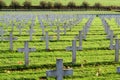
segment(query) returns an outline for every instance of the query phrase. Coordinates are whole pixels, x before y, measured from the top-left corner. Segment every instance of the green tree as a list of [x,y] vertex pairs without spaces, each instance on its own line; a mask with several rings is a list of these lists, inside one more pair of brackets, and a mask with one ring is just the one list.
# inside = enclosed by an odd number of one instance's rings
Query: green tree
[[18,1],[14,0],[12,0],[10,5],[13,9],[17,10],[16,9],[20,7],[20,5]]
[[45,1],[40,1],[40,7],[43,9],[47,7],[47,2]]
[[95,8],[99,9],[103,6],[99,3],[95,3],[94,6]]
[[59,9],[63,7],[61,6],[63,6],[61,2],[55,2],[54,4],[54,8],[55,8]]
[[76,6],[75,2],[71,1],[67,4],[68,9],[69,8],[75,8]]
[[27,0],[23,3],[24,8],[30,9],[32,5],[31,1]]
[[85,1],[82,3],[82,7],[83,7],[87,10],[89,6],[89,3]]
[[2,0],[0,0],[0,9],[1,9],[6,6],[6,3]]
[[49,8],[49,9],[53,7],[53,3],[49,1],[47,4],[47,8]]

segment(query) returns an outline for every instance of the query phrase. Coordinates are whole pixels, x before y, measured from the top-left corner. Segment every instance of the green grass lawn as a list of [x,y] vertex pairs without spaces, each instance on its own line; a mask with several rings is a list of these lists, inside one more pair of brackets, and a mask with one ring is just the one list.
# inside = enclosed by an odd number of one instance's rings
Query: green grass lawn
[[[29,41],[29,47],[33,47],[37,49],[37,51],[35,52],[30,52],[29,55],[30,62],[29,67],[24,67],[24,54],[22,53],[17,52],[17,48],[21,48],[24,47],[24,41],[29,40],[29,34],[25,32],[27,31],[29,26],[27,24],[23,30],[23,34],[20,36],[18,36],[18,31],[15,27],[15,31],[12,33],[19,39],[16,41],[14,41],[14,51],[10,52],[9,49],[9,42],[7,41],[1,41],[0,44],[0,79],[3,80],[41,80],[43,79],[41,78],[46,76],[46,70],[50,70],[55,69],[56,58],[62,58],[64,63],[64,67],[65,69],[70,68],[72,68],[74,72],[73,76],[64,77],[64,80],[118,80],[120,79],[120,75],[116,73],[116,67],[120,65],[119,63],[115,63],[114,60],[114,55],[115,51],[114,50],[110,50],[108,49],[110,41],[106,39],[106,35],[100,19],[99,17],[96,17],[93,21],[89,31],[87,35],[86,41],[83,41],[83,50],[81,51],[77,51],[77,60],[75,65],[72,65],[71,62],[71,57],[72,53],[71,51],[67,51],[65,50],[67,46],[71,46],[72,45],[72,41],[76,35],[83,27],[87,21],[89,19],[83,19],[80,23],[73,27],[71,31],[67,31],[67,34],[65,35],[64,36],[62,32],[61,34],[60,41],[56,41],[56,37],[57,37],[56,33],[51,32],[49,27],[48,29],[47,27],[46,31],[49,31],[49,35],[53,36],[53,40],[49,42],[50,51],[49,52],[45,51],[45,43],[44,41],[40,41],[41,34],[42,32],[36,19],[36,24],[34,27],[35,32],[33,35],[33,41]],[[110,22],[108,19],[106,19],[109,24],[110,24],[110,28],[113,30],[115,34],[119,35],[119,32],[116,30],[120,30],[120,29],[115,22],[115,21],[113,18]],[[8,31],[5,35],[6,38],[9,34],[9,32]],[[55,78],[48,78],[48,80],[55,80]],[[97,76],[97,74],[99,71],[101,75]],[[4,29],[10,31],[10,29],[6,29],[4,25]],[[61,29],[63,29],[61,25]],[[78,42],[77,40],[77,44],[78,46]],[[55,26],[54,29],[55,31]]]
[[[89,6],[95,5],[93,4],[98,2],[105,6],[109,6],[114,5],[119,6],[120,2],[120,0],[87,0],[87,2],[91,5]],[[56,2],[60,1],[60,2],[64,4],[62,5],[67,5],[68,2],[72,0],[45,0],[47,1]],[[29,0],[31,1],[33,5],[39,5],[39,2],[43,0]],[[81,3],[85,0],[76,0],[74,1],[77,5],[81,5]],[[8,6],[10,4],[11,0],[4,0],[7,4]],[[16,0],[19,1],[22,6],[22,3],[26,0]]]

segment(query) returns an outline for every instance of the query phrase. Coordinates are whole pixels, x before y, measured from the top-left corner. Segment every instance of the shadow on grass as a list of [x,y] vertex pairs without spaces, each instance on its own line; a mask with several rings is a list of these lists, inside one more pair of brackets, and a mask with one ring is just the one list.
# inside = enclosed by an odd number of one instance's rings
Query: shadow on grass
[[[56,64],[43,64],[39,65],[31,65],[27,67],[26,67],[23,65],[16,65],[8,66],[10,65],[6,66],[0,66],[0,73],[4,73],[4,70],[17,71],[22,71],[32,69],[44,69],[44,68],[46,69],[50,69],[51,67],[51,69],[56,67]],[[94,67],[102,65],[114,65],[119,64],[120,66],[120,63],[107,61],[103,61],[105,62],[96,62],[86,63],[85,62],[84,67],[93,66]],[[80,69],[81,63],[77,64],[73,64],[70,62],[66,62],[68,63],[64,63],[65,70],[66,69],[67,69],[71,67],[73,68],[74,67],[79,67]]]
[[111,50],[107,47],[92,47],[94,48],[90,47],[92,48],[88,47],[90,48],[83,48],[83,50]]

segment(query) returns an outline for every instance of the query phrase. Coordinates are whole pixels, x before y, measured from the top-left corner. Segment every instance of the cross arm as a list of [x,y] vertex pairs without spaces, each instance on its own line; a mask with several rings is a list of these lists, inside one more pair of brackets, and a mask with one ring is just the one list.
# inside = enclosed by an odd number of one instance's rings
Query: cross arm
[[16,51],[20,52],[24,52],[24,48],[18,48],[18,50]]
[[73,75],[73,70],[72,69],[68,69],[63,71],[63,75],[66,76]]
[[36,48],[29,48],[29,51],[36,51]]
[[67,52],[68,51],[72,50],[72,46],[67,46],[69,47],[66,47]]
[[46,71],[46,76],[49,77],[56,77],[57,73],[56,75],[56,70],[50,70]]

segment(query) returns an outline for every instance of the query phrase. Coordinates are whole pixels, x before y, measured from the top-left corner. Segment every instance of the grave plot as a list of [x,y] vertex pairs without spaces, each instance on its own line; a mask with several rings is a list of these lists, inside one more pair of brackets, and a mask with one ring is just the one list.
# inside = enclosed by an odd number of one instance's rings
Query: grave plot
[[[17,28],[17,23],[16,21],[16,26],[14,27],[13,36],[19,38],[15,41],[13,41],[14,50],[10,52],[9,50],[8,52],[9,46],[8,47],[9,43],[8,41],[0,41],[0,54],[1,52],[0,59],[0,77],[1,75],[0,79],[3,80],[9,80],[19,79],[17,80],[26,79],[40,80],[42,79],[55,80],[55,78],[47,77],[46,75],[46,71],[51,70],[56,70],[56,58],[61,58],[64,60],[63,64],[64,65],[60,67],[66,70],[67,70],[72,68],[73,72],[73,75],[67,76],[62,75],[63,79],[64,80],[76,80],[103,79],[109,80],[112,79],[119,79],[119,75],[116,73],[116,69],[119,65],[119,63],[115,63],[115,50],[109,50],[110,39],[109,41],[108,39],[107,41],[105,32],[100,18],[99,17],[95,17],[92,22],[86,37],[86,41],[82,40],[82,51],[76,51],[76,63],[73,65],[71,62],[72,56],[71,51],[67,51],[65,50],[67,46],[72,45],[72,41],[78,34],[83,28],[83,27],[88,20],[91,15],[87,15],[75,14],[71,15],[63,14],[59,14],[53,15],[55,14],[50,14],[48,15],[49,17],[54,16],[54,19],[59,19],[60,17],[59,24],[60,26],[61,24],[61,29],[64,30],[64,28],[62,28],[65,21],[66,23],[67,21],[67,25],[71,25],[69,24],[72,18],[72,22],[74,22],[80,18],[82,15],[82,20],[71,28],[71,32],[68,27],[65,36],[63,31],[60,36],[60,40],[56,41],[57,35],[53,31],[56,30],[56,24],[54,20],[52,21],[54,24],[51,32],[51,27],[48,27],[46,21],[42,24],[45,24],[45,32],[48,31],[49,35],[49,36],[53,36],[53,40],[49,41],[49,45],[50,51],[46,51],[45,48],[45,41],[41,41],[40,39],[43,35],[42,34],[42,30],[38,19],[38,15],[34,15],[28,14],[27,15],[23,14],[18,17],[17,14],[13,17],[19,18],[24,21],[23,22],[24,27],[22,28],[22,32],[20,36],[19,37],[19,32]],[[34,52],[30,52],[29,55],[29,66],[28,64],[26,68],[24,65],[26,64],[24,62],[28,60],[28,56],[26,54],[26,60],[25,57],[24,52],[21,53],[16,50],[19,48],[23,48],[24,45],[24,41],[28,41],[29,45],[29,47],[24,48],[28,50],[25,51],[27,54],[30,49],[28,48],[34,48],[37,50]],[[29,41],[30,36],[27,31],[28,31],[30,26],[32,17],[36,17],[35,23],[34,26],[35,33],[33,33],[32,37],[32,41]],[[10,30],[11,32],[11,26],[9,25],[8,27],[4,26],[5,31],[9,31],[3,36],[8,37],[9,35]],[[76,41],[76,45],[79,45],[79,41],[77,39]],[[39,15],[43,18],[44,18],[43,15]],[[74,17],[76,16],[80,16],[78,18]],[[10,15],[8,18],[12,18]],[[117,31],[114,31],[116,35]],[[63,20],[64,22],[60,22]],[[52,75],[54,76],[58,75],[56,74],[57,75]],[[63,69],[59,70],[62,71],[62,70]],[[109,22],[108,23],[110,26]],[[24,51],[23,49],[21,50]],[[114,26],[113,29],[114,30]]]

